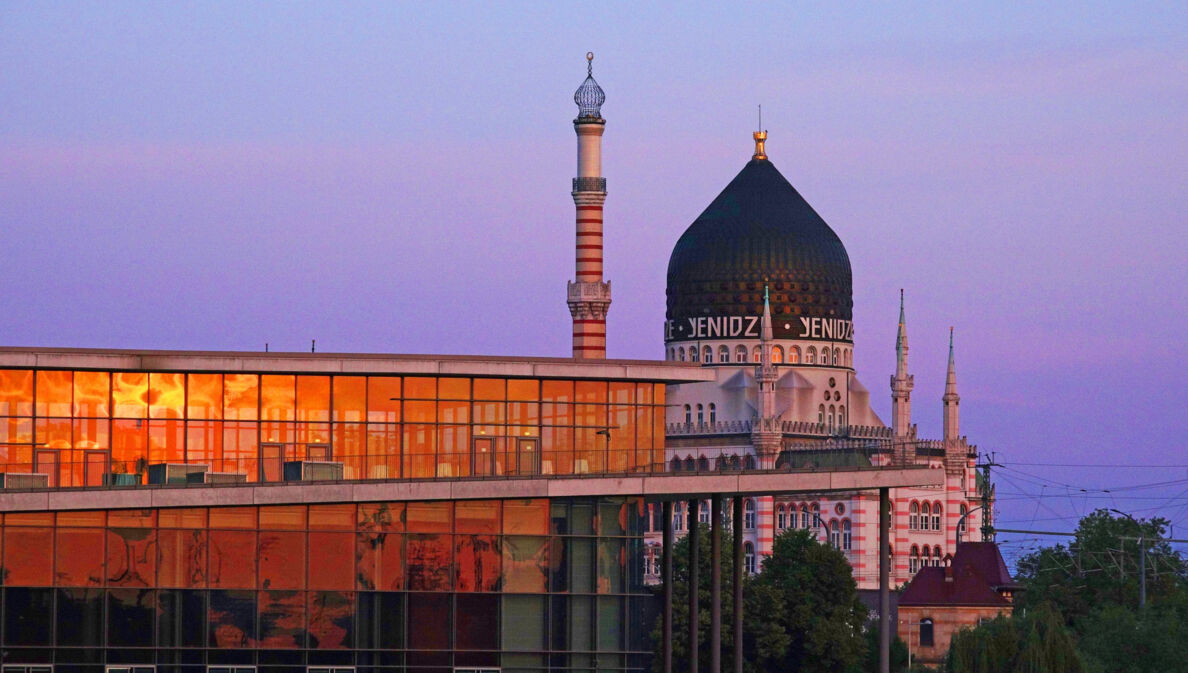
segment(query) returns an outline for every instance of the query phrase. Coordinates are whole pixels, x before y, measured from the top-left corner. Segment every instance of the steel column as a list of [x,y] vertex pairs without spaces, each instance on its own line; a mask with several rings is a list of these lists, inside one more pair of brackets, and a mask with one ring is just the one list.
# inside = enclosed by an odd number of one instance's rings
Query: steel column
[[733,601],[734,673],[742,673],[743,669],[743,565],[744,561],[743,550],[744,515],[743,498],[736,494],[732,501],[733,517],[733,566],[732,570],[733,590]]
[[696,499],[690,499],[688,503],[689,527],[688,525],[689,553],[689,650],[690,656],[689,669],[690,673],[698,673],[699,633],[699,520],[700,502]]
[[721,542],[722,512],[722,500],[720,494],[713,494],[711,498],[711,557],[712,561],[711,582],[711,613],[710,636],[711,640],[710,659],[710,671],[717,673],[721,670]]
[[672,572],[673,526],[672,522],[673,510],[673,503],[665,500],[662,504],[663,527],[662,546],[662,577],[664,597],[663,614],[663,673],[672,673],[672,633],[673,583]]
[[890,501],[888,488],[879,488],[879,630],[879,673],[890,673],[890,641],[891,637],[889,580],[890,550]]

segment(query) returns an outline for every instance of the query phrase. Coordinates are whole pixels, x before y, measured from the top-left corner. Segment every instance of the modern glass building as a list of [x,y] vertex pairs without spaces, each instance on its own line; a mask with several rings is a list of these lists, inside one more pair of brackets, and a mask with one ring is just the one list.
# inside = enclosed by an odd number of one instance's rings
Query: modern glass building
[[648,362],[5,349],[0,351],[0,527],[0,649],[5,673],[124,670],[235,673],[354,669],[360,671],[641,671],[650,667],[655,602],[643,585],[643,536],[649,510],[639,489],[607,493],[597,476],[650,474],[664,471],[664,382],[704,379],[700,370],[677,364]]

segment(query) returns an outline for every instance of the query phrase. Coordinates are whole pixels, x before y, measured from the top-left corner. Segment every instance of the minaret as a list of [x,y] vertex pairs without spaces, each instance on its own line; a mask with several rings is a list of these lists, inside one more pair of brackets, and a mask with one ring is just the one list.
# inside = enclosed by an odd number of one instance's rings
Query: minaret
[[895,375],[891,377],[890,383],[892,392],[892,418],[893,436],[898,437],[908,436],[911,432],[911,410],[910,395],[914,385],[914,377],[908,373],[908,340],[906,332],[906,327],[903,290],[901,289],[900,313],[896,346],[897,356],[897,366]]
[[773,336],[769,299],[769,290],[765,285],[764,298],[764,309],[761,320],[761,334],[760,361],[755,370],[755,378],[758,386],[757,397],[757,413],[752,429],[752,443],[759,456],[774,456],[780,451],[782,440],[782,434],[776,409],[776,385],[778,378],[778,372],[771,362],[770,347]]
[[944,407],[943,418],[943,440],[947,442],[958,439],[959,435],[959,404],[960,398],[957,392],[953,336],[953,330],[951,326],[950,333],[948,367],[944,394],[942,398]]
[[567,283],[567,302],[573,321],[573,357],[583,359],[602,359],[606,357],[606,317],[611,301],[611,282],[603,280],[603,207],[606,196],[606,180],[601,175],[601,140],[606,122],[599,114],[606,96],[592,76],[593,52],[587,52],[588,76],[574,94],[574,99],[579,108],[579,115],[573,122],[578,141],[577,158],[577,176],[573,180],[572,194],[576,208],[576,263],[575,280]]

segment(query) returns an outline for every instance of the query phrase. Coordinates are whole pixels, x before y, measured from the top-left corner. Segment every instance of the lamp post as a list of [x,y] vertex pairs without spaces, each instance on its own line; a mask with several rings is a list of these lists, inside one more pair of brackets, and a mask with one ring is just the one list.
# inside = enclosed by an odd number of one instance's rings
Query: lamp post
[[1139,535],[1136,539],[1139,546],[1139,571],[1140,575],[1139,582],[1139,605],[1140,609],[1144,608],[1146,602],[1145,543],[1145,537],[1143,536],[1141,523],[1130,514],[1110,507],[1109,511],[1125,516],[1133,522],[1139,529]]

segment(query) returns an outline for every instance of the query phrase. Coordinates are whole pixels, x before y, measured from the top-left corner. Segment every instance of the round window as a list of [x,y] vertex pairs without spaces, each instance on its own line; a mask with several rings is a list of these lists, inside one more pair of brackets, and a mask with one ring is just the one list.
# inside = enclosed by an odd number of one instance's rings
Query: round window
[[836,380],[833,376],[829,379],[829,383],[830,387],[836,387]]

